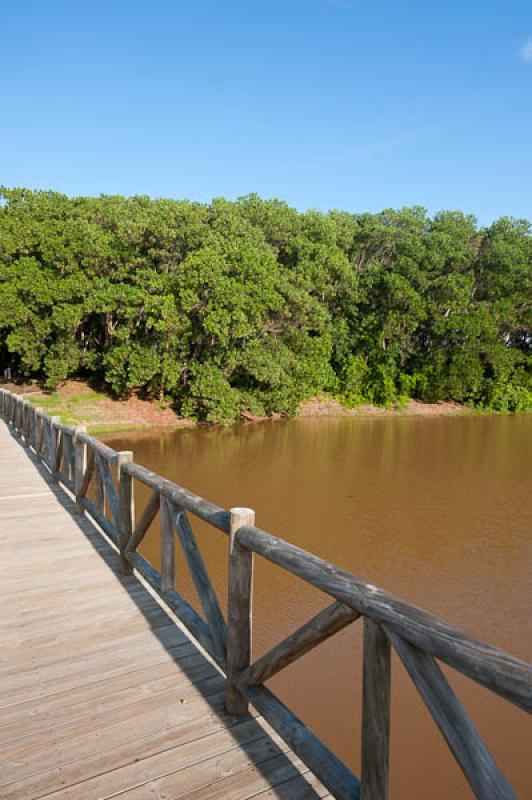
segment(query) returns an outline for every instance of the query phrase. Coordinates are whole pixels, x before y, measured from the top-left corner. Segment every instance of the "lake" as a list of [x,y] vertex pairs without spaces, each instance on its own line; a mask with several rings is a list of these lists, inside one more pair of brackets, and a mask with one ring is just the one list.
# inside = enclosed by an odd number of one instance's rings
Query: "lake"
[[[313,418],[243,425],[228,429],[208,428],[116,435],[109,441],[115,449],[133,449],[136,461],[226,508],[246,505],[256,510],[256,524],[440,616],[480,638],[530,662],[532,658],[532,626],[530,610],[531,538],[532,416],[457,416],[453,417]],[[361,659],[361,625],[360,620],[279,674],[268,685],[359,775],[360,771]],[[392,664],[391,797],[416,800],[472,797],[470,790],[397,657]],[[520,798],[532,789],[528,715],[450,670],[444,670]],[[254,602],[254,656],[259,656],[330,602],[329,598],[257,557]],[[192,519],[212,579],[225,609],[227,540],[223,534]],[[199,607],[182,557],[177,560],[177,588],[194,606]],[[154,524],[140,550],[158,567],[159,563],[158,531]],[[143,496],[140,486],[137,504],[142,508]]]

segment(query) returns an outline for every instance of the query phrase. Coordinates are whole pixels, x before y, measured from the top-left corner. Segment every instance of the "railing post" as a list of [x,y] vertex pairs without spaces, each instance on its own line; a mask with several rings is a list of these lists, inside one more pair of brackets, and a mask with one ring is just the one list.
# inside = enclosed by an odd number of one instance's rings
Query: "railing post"
[[105,486],[102,471],[102,459],[98,452],[95,451],[94,456],[94,481],[95,503],[97,511],[100,516],[105,516]]
[[175,588],[175,540],[173,523],[168,500],[161,493],[160,498],[160,551],[161,573],[161,588],[163,592],[167,590]]
[[88,431],[86,425],[79,425],[75,427],[74,438],[74,486],[76,501],[76,508],[78,513],[84,515],[84,506],[82,497],[80,491],[87,465],[87,448],[86,444],[78,439],[79,435]]
[[118,538],[120,553],[120,572],[125,575],[132,574],[132,567],[124,552],[133,530],[134,516],[134,505],[133,482],[133,478],[122,469],[124,465],[133,461],[133,452],[129,451],[123,451],[118,453],[117,470],[117,479],[119,495],[119,521]]
[[35,409],[34,444],[34,448],[38,457],[40,457],[42,448],[41,445],[42,419],[39,415],[43,413],[43,407],[36,407]]
[[231,508],[230,513],[230,531],[228,577],[227,663],[226,708],[230,714],[241,715],[248,712],[249,706],[247,699],[239,689],[236,681],[239,674],[251,664],[252,633],[253,553],[240,545],[237,536],[238,530],[242,527],[255,525],[255,511],[248,508]]
[[18,396],[13,396],[14,407],[13,420],[13,427],[15,432],[17,436],[20,436],[19,427],[20,429],[19,419],[20,421],[20,402]]
[[61,417],[57,415],[50,417],[50,430],[51,434],[50,438],[51,444],[51,452],[48,454],[50,463],[49,465],[52,472],[52,479],[57,482],[58,478],[54,471],[54,466],[58,443],[58,435],[59,431],[56,425],[61,422]]
[[22,432],[24,439],[24,446],[29,448],[29,407],[29,402],[22,398]]
[[364,623],[363,683],[361,800],[387,800],[388,794],[389,740],[390,714],[391,667],[390,656],[390,643],[382,627],[372,620],[366,617]]
[[34,410],[34,406],[29,402],[27,412],[27,431],[28,447],[32,446],[34,438],[34,423],[35,419]]

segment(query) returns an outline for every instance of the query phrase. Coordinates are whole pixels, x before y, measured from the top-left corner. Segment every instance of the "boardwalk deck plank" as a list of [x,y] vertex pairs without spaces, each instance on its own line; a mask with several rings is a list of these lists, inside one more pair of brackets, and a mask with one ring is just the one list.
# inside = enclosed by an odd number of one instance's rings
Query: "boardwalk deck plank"
[[238,718],[225,713],[224,677],[137,577],[119,575],[119,556],[88,518],[75,514],[75,504],[0,421],[0,737],[0,796],[6,800],[36,800],[41,797],[95,800],[109,797],[148,798],[163,790],[168,797],[212,798],[289,797],[295,800],[324,797],[325,791],[256,713]]

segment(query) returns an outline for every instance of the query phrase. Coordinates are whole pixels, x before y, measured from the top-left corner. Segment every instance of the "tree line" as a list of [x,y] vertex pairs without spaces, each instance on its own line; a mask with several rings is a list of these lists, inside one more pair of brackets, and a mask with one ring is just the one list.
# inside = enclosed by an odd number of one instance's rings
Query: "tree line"
[[451,400],[500,411],[532,410],[532,236],[529,222],[504,217],[487,227],[479,227],[474,217],[448,210],[431,216],[421,207],[357,214],[339,211],[299,213],[283,202],[250,195],[233,202],[220,198],[209,204],[134,196],[69,197],[53,192],[3,188],[0,192],[0,363],[19,375],[41,378],[50,389],[73,375],[93,379],[120,397],[136,392],[171,402],[180,414],[202,420],[231,422],[243,414],[295,413],[301,402],[325,390],[350,405],[366,402],[389,405],[412,397],[426,401]]

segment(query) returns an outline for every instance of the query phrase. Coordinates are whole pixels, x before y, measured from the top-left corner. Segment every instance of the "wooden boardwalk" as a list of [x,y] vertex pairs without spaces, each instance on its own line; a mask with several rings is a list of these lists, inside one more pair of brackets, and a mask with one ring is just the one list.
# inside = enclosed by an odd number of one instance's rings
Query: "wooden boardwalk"
[[[116,451],[86,433],[84,426],[68,426],[9,391],[0,390],[0,443],[0,798],[126,798],[166,800],[173,798],[282,798],[292,800],[333,796],[337,800],[388,800],[392,651],[396,652],[478,800],[515,800],[515,793],[441,669],[443,663],[528,713],[532,712],[532,666],[496,648],[345,570],[255,526],[254,509],[236,507],[226,510],[136,463],[130,451]],[[363,625],[363,678],[361,712],[360,779],[265,685],[270,678],[336,633],[357,621]],[[254,661],[253,644],[253,559],[265,559],[323,592],[330,604]],[[227,538],[228,599],[224,616],[191,524],[199,518]],[[181,547],[203,610],[203,617],[179,594],[175,547]],[[160,572],[137,550],[157,514],[159,518]],[[152,492],[141,509],[135,507],[135,488],[140,482]]]
[[135,800],[183,798],[238,800],[250,797],[295,800],[331,796],[259,716],[229,717],[224,704],[225,678],[138,578],[119,574],[119,557],[89,519],[77,514],[74,502],[0,420],[0,797],[4,800],[18,800],[43,797],[82,800],[113,797]]

